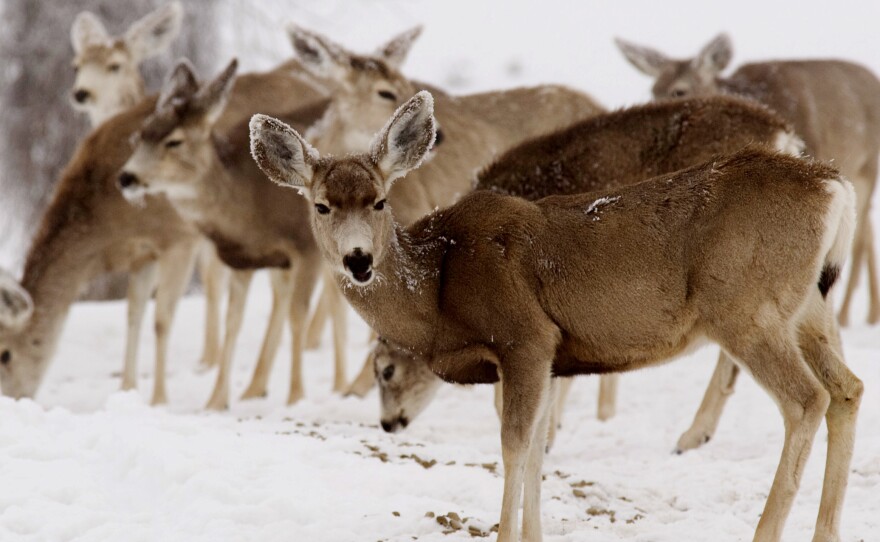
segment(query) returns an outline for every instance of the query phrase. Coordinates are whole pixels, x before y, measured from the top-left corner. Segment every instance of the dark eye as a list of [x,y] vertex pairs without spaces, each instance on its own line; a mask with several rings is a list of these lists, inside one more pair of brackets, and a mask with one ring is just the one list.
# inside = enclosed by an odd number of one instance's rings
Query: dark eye
[[681,89],[676,89],[671,92],[671,96],[674,97],[682,97],[686,95],[686,91],[685,91]]
[[395,366],[393,365],[388,365],[382,372],[382,378],[386,381],[390,380],[393,376],[395,371]]
[[8,364],[10,362],[12,357],[11,353],[8,349],[3,351],[0,355],[0,362],[4,365]]
[[325,215],[330,213],[330,208],[326,205],[318,203],[319,204],[314,204],[316,209],[319,214],[323,214]]
[[121,66],[117,63],[115,63],[107,66],[107,70],[114,73],[119,71]]
[[374,209],[378,211],[380,211],[384,209],[386,201],[385,199],[382,200],[374,204]]
[[377,92],[379,96],[385,99],[393,101],[396,101],[397,99],[396,95],[392,92],[387,90],[381,90]]
[[172,140],[168,141],[165,143],[165,147],[169,149],[177,147],[181,145],[182,144],[182,140],[176,139],[177,140]]

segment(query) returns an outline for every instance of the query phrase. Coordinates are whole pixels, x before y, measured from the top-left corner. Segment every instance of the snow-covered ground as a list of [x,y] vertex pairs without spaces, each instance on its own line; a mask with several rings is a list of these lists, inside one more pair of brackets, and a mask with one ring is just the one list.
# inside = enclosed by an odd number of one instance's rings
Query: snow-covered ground
[[[0,400],[0,541],[350,541],[471,540],[466,530],[455,530],[455,514],[479,531],[497,522],[502,488],[498,428],[489,388],[443,387],[434,404],[402,434],[388,435],[379,430],[376,390],[363,400],[331,395],[331,352],[328,346],[306,355],[307,399],[292,407],[285,406],[288,368],[286,342],[278,358],[269,398],[250,402],[237,401],[250,376],[269,309],[269,288],[263,276],[254,286],[234,371],[232,410],[219,414],[202,412],[215,376],[194,371],[201,346],[202,300],[188,297],[180,307],[171,347],[168,407],[149,407],[153,345],[145,328],[139,392],[118,393],[126,313],[122,303],[79,304],[73,309],[55,359],[36,401]],[[406,65],[407,74],[462,92],[545,82],[567,83],[590,92],[611,108],[648,98],[650,83],[625,62],[610,41],[616,35],[656,47],[674,56],[691,55],[720,30],[730,31],[736,48],[734,64],[761,58],[840,57],[861,61],[880,74],[876,34],[880,3],[872,1],[781,3],[744,0],[734,6],[703,2],[427,2],[269,2],[245,15],[250,2],[233,0],[236,30],[230,39],[230,52],[242,55],[246,69],[267,68],[290,53],[281,28],[289,19],[322,31],[354,49],[369,50],[398,31],[423,22],[427,29]],[[617,418],[603,424],[595,420],[596,379],[582,378],[575,383],[557,443],[545,464],[543,514],[546,541],[750,541],[768,491],[782,445],[782,421],[775,406],[748,377],[742,376],[715,438],[703,448],[678,457],[670,453],[680,432],[688,426],[715,363],[716,349],[707,348],[673,364],[623,377]],[[843,521],[843,542],[878,540],[880,523],[880,328],[855,327],[844,332],[847,361],[866,386]],[[818,506],[824,464],[825,428],[821,428],[783,539],[789,542],[810,540]],[[353,314],[348,366],[353,377],[366,352],[367,329]],[[866,307],[857,302],[852,320],[859,322]],[[20,262],[20,255],[5,253],[0,262]]]

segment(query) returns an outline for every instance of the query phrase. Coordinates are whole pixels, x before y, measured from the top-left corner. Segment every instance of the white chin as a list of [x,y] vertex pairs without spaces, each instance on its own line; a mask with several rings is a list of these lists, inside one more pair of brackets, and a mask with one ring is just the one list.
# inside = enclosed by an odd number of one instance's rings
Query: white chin
[[142,207],[146,204],[146,196],[147,194],[145,190],[137,189],[139,190],[123,190],[122,193],[124,197],[128,203],[135,206]]
[[355,286],[361,287],[365,287],[370,285],[374,281],[375,277],[375,272],[372,270],[369,271],[369,275],[366,277],[355,277],[353,273],[346,269],[345,274],[351,284]]

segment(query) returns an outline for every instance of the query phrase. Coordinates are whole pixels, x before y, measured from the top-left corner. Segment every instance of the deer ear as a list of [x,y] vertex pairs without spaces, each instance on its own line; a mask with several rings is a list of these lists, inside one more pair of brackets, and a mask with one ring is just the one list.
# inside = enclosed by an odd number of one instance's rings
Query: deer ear
[[7,272],[0,270],[0,330],[6,330],[17,331],[23,328],[31,318],[33,311],[33,301],[28,292]]
[[413,44],[423,31],[423,26],[419,25],[396,36],[384,45],[378,49],[377,56],[381,57],[394,67],[399,68],[406,59],[411,49]]
[[233,59],[227,67],[212,81],[204,85],[199,91],[194,99],[196,106],[205,113],[208,124],[213,125],[222,113],[225,108],[229,94],[233,86],[238,65],[237,59]]
[[84,10],[77,15],[71,28],[71,41],[75,53],[79,54],[90,45],[109,43],[110,37],[103,24],[99,18],[94,14]]
[[283,122],[267,115],[257,114],[252,117],[249,124],[250,130],[251,153],[261,170],[275,183],[296,188],[307,188],[311,185],[315,166],[320,158],[319,153],[301,136],[292,128]]
[[672,61],[670,59],[655,49],[637,45],[620,38],[615,38],[615,42],[617,46],[632,65],[642,72],[652,77],[658,77],[666,66]]
[[189,101],[199,91],[199,85],[194,73],[194,70],[190,62],[185,58],[179,60],[170,74],[166,82],[163,86],[157,104],[157,110],[168,108],[178,108]]
[[342,47],[323,36],[305,29],[295,24],[291,24],[286,27],[294,49],[297,55],[307,69],[319,77],[342,81],[349,72],[351,55]]
[[180,32],[184,11],[180,2],[174,1],[163,6],[132,24],[124,36],[124,40],[136,62],[158,55],[167,49]]
[[385,176],[386,188],[396,179],[403,176],[411,170],[419,166],[427,155],[434,142],[436,134],[436,125],[433,113],[433,97],[428,91],[421,91],[400,106],[382,130],[376,134],[370,146],[370,158]]
[[714,76],[724,70],[730,62],[733,54],[732,47],[732,43],[728,35],[722,33],[709,42],[692,61],[694,67],[709,76]]

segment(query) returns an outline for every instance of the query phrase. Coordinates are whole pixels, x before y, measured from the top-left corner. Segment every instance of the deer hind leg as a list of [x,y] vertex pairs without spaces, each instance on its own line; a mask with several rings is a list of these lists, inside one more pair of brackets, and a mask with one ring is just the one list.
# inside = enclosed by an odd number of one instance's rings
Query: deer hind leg
[[288,315],[293,292],[293,279],[292,274],[289,270],[271,269],[270,273],[273,296],[272,308],[268,324],[257,363],[250,383],[242,395],[242,400],[267,396],[267,387],[269,378],[280,343],[283,327]]
[[876,182],[878,170],[877,158],[875,157],[865,164],[859,172],[851,177],[857,198],[857,226],[852,246],[850,272],[839,312],[839,321],[842,326],[847,326],[849,322],[850,306],[861,276],[863,261],[868,265],[868,283],[870,298],[869,315],[880,317],[880,301],[878,291],[875,250],[873,244],[873,231],[870,218],[871,200]]
[[555,443],[556,436],[558,431],[561,427],[563,413],[566,400],[574,380],[573,376],[553,379],[556,384],[555,391],[555,398],[552,404],[549,423],[546,450],[548,453]]
[[305,348],[309,350],[313,350],[320,347],[322,333],[330,315],[330,306],[331,302],[328,298],[328,289],[332,286],[325,278],[315,309],[310,318],[308,328],[306,339]]
[[816,292],[799,331],[800,345],[809,366],[831,396],[831,402],[826,414],[828,438],[825,474],[819,512],[813,542],[839,542],[840,521],[854,445],[856,419],[863,391],[863,384],[844,364],[837,340],[837,331],[831,310]]
[[866,253],[868,282],[870,299],[867,322],[872,325],[880,322],[880,282],[878,282],[878,274],[876,258],[876,250],[871,220],[870,216],[866,216],[865,220],[863,238],[862,242]]
[[785,441],[775,477],[753,540],[757,542],[779,542],[787,518],[797,492],[804,468],[816,433],[829,404],[829,394],[812,373],[803,357],[793,333],[787,330],[788,326],[781,318],[777,325],[757,330],[741,330],[722,346],[752,374],[756,380],[775,400],[783,416],[785,428]]
[[287,405],[295,404],[304,397],[304,388],[302,378],[302,360],[306,331],[306,324],[310,302],[320,270],[320,264],[314,259],[301,259],[296,265],[293,271],[293,296],[289,306],[290,316],[289,321],[292,336],[291,371],[290,388]]
[[347,388],[344,393],[345,396],[365,397],[375,383],[374,363],[372,353],[369,353],[366,358],[358,375]]
[[550,426],[554,418],[560,385],[559,380],[551,378],[549,383],[547,396],[538,415],[534,436],[530,445],[524,475],[523,516],[522,537],[524,541],[540,541],[542,537],[540,501],[541,496],[542,468],[545,451],[549,446],[549,434]]
[[243,319],[246,298],[253,276],[253,271],[241,271],[235,270],[231,275],[224,342],[216,382],[206,408],[212,410],[224,410],[228,408],[229,398],[229,383],[232,359]]
[[597,416],[600,421],[606,421],[614,416],[616,412],[617,394],[619,379],[619,374],[600,375],[598,405]]
[[[347,384],[347,358],[346,354],[347,342],[347,323],[346,304],[337,286],[328,277],[324,282],[324,295],[328,300],[329,309],[333,326],[334,348],[334,377],[333,392],[344,393],[349,389]],[[374,373],[369,366],[370,374]],[[367,363],[371,362],[368,357]]]
[[127,327],[126,345],[121,390],[130,390],[137,388],[137,357],[140,339],[140,332],[147,303],[155,286],[157,274],[157,264],[154,260],[131,272],[129,278],[127,296]]
[[159,261],[159,280],[156,297],[155,327],[156,341],[156,365],[152,405],[163,404],[167,402],[166,380],[166,365],[170,332],[178,303],[185,290],[193,271],[194,262],[198,245],[197,243],[182,243],[164,252]]
[[675,453],[680,454],[688,450],[697,448],[708,442],[714,434],[725,405],[727,401],[734,391],[739,369],[726,353],[722,350],[719,355],[716,367],[699,408],[689,429],[682,434],[675,448]]
[[203,352],[199,364],[200,369],[209,369],[219,364],[220,350],[220,316],[224,289],[228,288],[230,270],[225,266],[216,254],[213,244],[205,243],[200,250],[198,256],[198,263],[205,296],[205,335]]

